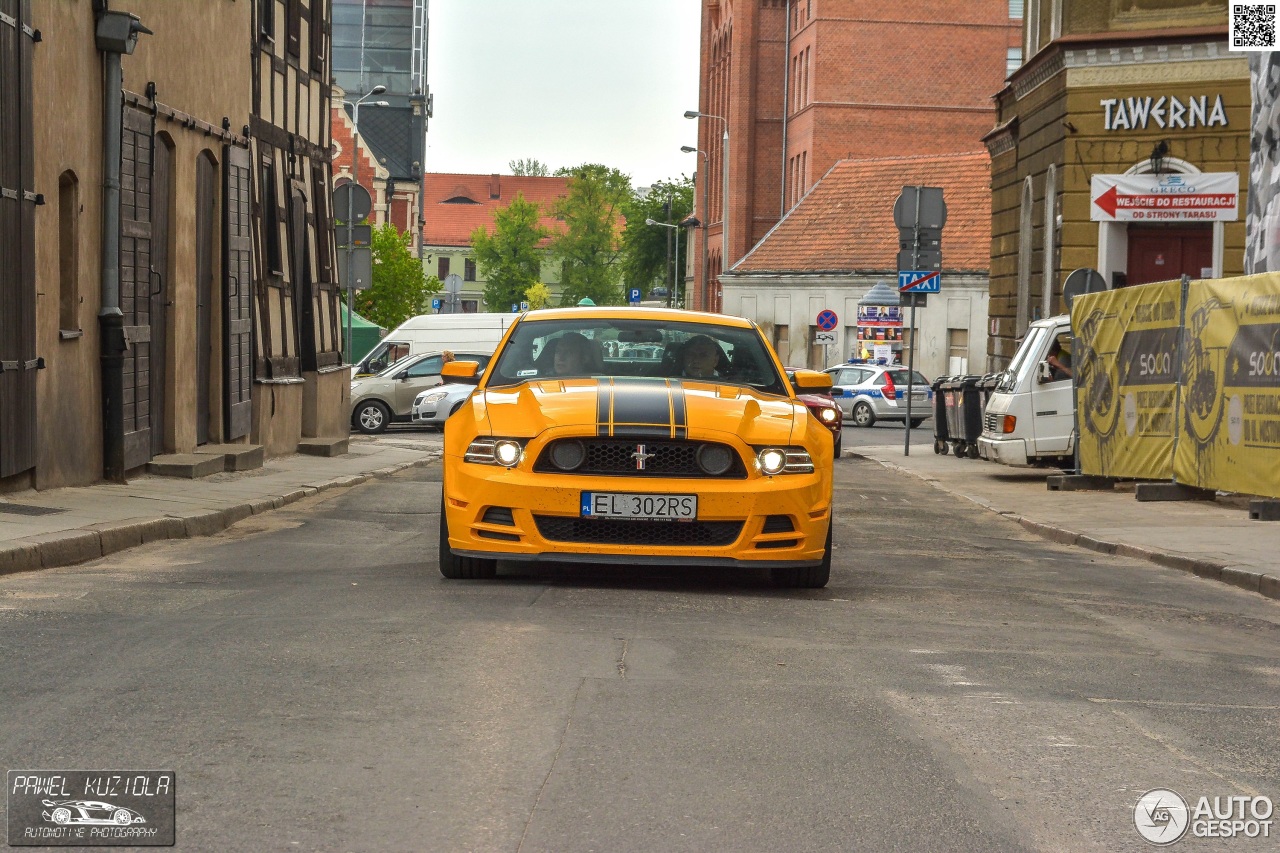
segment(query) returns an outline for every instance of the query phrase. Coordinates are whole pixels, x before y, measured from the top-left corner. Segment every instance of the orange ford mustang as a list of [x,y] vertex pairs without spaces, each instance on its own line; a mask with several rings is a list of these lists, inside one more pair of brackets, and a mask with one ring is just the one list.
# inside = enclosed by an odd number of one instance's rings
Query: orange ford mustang
[[474,381],[479,387],[446,423],[439,563],[447,578],[494,577],[497,560],[643,564],[769,569],[776,586],[821,587],[828,582],[831,558],[832,436],[796,395],[831,387],[827,375],[799,369],[791,381],[756,325],[742,318],[673,310],[629,308],[570,308],[526,313],[512,325],[483,374],[472,361],[444,365],[444,381]]

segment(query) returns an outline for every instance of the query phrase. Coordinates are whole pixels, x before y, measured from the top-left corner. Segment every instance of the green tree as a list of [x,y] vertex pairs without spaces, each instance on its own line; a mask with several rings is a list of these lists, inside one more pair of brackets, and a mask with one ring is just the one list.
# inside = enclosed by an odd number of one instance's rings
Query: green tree
[[527,289],[525,293],[525,299],[529,304],[530,310],[538,310],[549,306],[552,296],[551,292],[547,285],[539,281]]
[[561,265],[562,305],[572,305],[587,296],[598,305],[616,305],[624,302],[619,284],[621,276],[621,227],[623,208],[632,195],[630,178],[620,171],[598,164],[585,164],[574,168],[557,170],[556,174],[569,177],[567,195],[558,199],[553,208],[554,214],[565,223],[565,229],[553,239],[551,252]]
[[549,176],[551,172],[550,168],[544,163],[534,158],[520,158],[522,159],[509,161],[509,167],[514,176],[522,176],[545,177]]
[[[671,285],[671,268],[678,261],[673,252],[668,257],[668,247],[676,249],[673,229],[645,224],[647,218],[664,223],[676,224],[688,217],[693,209],[693,180],[685,175],[675,180],[655,183],[646,194],[633,193],[623,209],[627,224],[622,236],[622,273],[626,288],[636,287],[647,293],[655,284]],[[683,287],[683,274],[689,250],[687,242],[696,229],[679,229],[679,282]],[[684,296],[678,287],[677,295]]]
[[427,278],[420,260],[412,256],[410,249],[410,233],[399,233],[394,225],[388,224],[372,230],[372,251],[373,271],[371,288],[356,293],[354,300],[355,311],[386,329],[393,329],[410,317],[425,313],[430,295],[440,290],[440,281],[433,276]]
[[537,245],[547,236],[547,231],[540,223],[542,211],[537,203],[527,201],[520,192],[510,205],[495,212],[492,234],[482,225],[471,234],[471,243],[480,276],[486,280],[484,300],[489,311],[509,311],[511,305],[524,301],[526,291],[540,280],[541,264],[543,252]]

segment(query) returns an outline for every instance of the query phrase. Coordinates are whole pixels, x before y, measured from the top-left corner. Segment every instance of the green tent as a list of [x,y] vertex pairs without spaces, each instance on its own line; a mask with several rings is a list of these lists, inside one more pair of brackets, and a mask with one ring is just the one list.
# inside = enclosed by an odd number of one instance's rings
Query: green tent
[[[385,330],[356,313],[352,311],[352,351],[356,358],[347,357],[347,363],[356,364],[377,345],[385,334]],[[341,311],[340,315],[342,326],[340,331],[341,339],[345,344],[346,334],[347,313],[346,304],[340,303]]]

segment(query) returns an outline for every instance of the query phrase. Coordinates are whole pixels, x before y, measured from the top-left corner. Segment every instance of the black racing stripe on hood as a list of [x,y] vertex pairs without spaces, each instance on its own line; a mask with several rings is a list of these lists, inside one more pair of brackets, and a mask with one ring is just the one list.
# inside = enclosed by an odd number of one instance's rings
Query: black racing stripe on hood
[[687,415],[684,389],[679,380],[671,380],[671,390],[673,437],[677,439],[687,439]]
[[[600,386],[597,393],[598,435],[630,434],[661,435],[667,437],[675,436],[674,399],[678,392],[682,425],[684,405],[682,390],[677,386],[673,388],[667,380],[620,377],[611,380],[608,386]],[[607,411],[607,420],[601,416]]]

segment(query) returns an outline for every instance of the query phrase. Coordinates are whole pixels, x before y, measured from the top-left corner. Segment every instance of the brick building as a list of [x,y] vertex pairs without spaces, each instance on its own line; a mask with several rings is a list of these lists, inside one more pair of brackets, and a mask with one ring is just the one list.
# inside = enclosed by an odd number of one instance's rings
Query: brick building
[[[358,140],[350,111],[341,105],[346,93],[334,86],[331,110],[331,129],[334,184],[339,186],[352,180],[353,176],[369,191],[373,208],[367,220],[377,227],[391,222],[400,232],[412,232],[418,219],[419,182],[395,178],[396,173],[388,157],[371,144],[367,129],[380,108],[363,105],[360,118],[362,127]],[[345,211],[337,210],[334,215],[341,220]],[[411,250],[417,254],[416,240],[411,243]],[[353,168],[355,156],[359,158],[358,170]]]
[[[872,0],[703,0],[699,139],[698,216],[708,223],[710,281],[739,259],[839,160],[980,151],[993,114],[991,95],[1020,56],[1021,4],[1018,0],[901,0],[890,5]],[[701,248],[695,240],[693,307],[718,309],[720,295],[707,291],[701,275]],[[723,131],[729,134],[728,193],[728,240],[724,241]]]
[[[553,204],[568,193],[568,177],[427,173],[424,177],[424,201],[423,258],[427,273],[436,275],[442,281],[451,274],[462,275],[464,283],[460,295],[462,312],[485,311],[483,297],[485,281],[479,274],[471,249],[471,236],[477,227],[492,229],[496,212],[512,203],[518,195],[541,206],[542,212],[540,223],[549,233],[563,230],[563,224],[550,213]],[[542,264],[542,282],[550,288],[558,303],[560,277],[558,265],[547,257]],[[543,250],[550,246],[549,236],[540,243]]]

